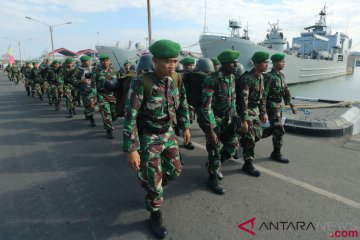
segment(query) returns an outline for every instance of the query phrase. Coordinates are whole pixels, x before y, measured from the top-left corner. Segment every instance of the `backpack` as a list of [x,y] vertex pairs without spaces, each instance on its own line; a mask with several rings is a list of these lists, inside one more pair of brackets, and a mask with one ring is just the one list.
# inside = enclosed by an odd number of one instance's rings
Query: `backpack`
[[[116,106],[116,112],[118,117],[124,117],[125,113],[125,105],[128,93],[129,90],[131,85],[131,81],[137,77],[136,73],[135,72],[131,72],[126,75],[122,77],[118,78],[121,82],[119,89],[119,90],[115,92],[115,95],[117,99]],[[144,89],[143,98],[143,102],[146,102],[148,98],[152,95],[152,91],[155,77],[156,77],[154,72],[147,72],[140,75],[143,79]],[[181,76],[177,73],[175,73],[171,76],[174,81],[174,85],[171,86],[171,88],[178,87],[181,80]]]
[[[206,77],[211,75],[208,74],[203,72],[190,72],[184,74],[183,80],[186,92],[187,100],[188,104],[192,106],[195,110],[201,107],[202,103],[202,99],[203,83]],[[213,73],[214,80],[215,78],[214,85],[217,86],[218,84],[218,80],[217,76]]]

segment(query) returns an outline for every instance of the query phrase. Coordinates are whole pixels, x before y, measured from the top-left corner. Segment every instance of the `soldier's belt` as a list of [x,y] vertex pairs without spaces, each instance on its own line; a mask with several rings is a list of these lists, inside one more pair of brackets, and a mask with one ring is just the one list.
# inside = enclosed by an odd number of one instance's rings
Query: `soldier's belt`
[[282,99],[280,98],[269,98],[268,97],[267,102],[272,102],[281,103],[282,101]]
[[171,126],[165,126],[161,128],[157,128],[149,126],[145,126],[145,131],[150,133],[157,134],[163,134],[167,132],[168,132],[168,131],[170,127]]

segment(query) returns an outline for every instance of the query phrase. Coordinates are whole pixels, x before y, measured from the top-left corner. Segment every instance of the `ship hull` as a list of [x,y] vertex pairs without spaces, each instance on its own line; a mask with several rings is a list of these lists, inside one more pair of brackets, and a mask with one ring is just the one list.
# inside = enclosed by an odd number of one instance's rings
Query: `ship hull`
[[128,60],[135,64],[135,60],[139,58],[139,54],[137,50],[133,49],[129,49],[116,47],[112,46],[104,46],[96,45],[95,47],[98,53],[101,54],[105,54],[109,55],[111,63],[112,63],[114,69],[117,71],[121,68],[122,68],[125,61]]
[[[285,59],[286,63],[284,71],[288,84],[292,84],[306,82],[329,79],[349,74],[353,72],[353,65],[348,64],[348,57],[344,55],[343,61],[334,61],[310,59],[303,59],[286,53],[286,57]],[[255,52],[260,51],[265,51],[271,54],[278,52],[262,46],[257,45],[249,40],[233,37],[227,37],[215,35],[202,35],[199,40],[201,51],[204,57],[212,58],[218,56],[224,49],[232,49],[240,51],[241,55],[240,54],[239,62],[244,66],[245,70],[251,69],[253,65],[250,59]]]

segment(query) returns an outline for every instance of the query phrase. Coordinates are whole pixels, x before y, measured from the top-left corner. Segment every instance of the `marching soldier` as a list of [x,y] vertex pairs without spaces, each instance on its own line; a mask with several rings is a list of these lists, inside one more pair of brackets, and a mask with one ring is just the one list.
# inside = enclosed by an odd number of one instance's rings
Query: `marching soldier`
[[155,65],[154,72],[145,73],[132,81],[126,104],[125,111],[123,146],[123,150],[128,153],[128,158],[129,166],[136,170],[140,170],[138,175],[142,186],[146,192],[146,209],[151,212],[150,220],[151,230],[154,235],[159,238],[164,238],[167,233],[167,229],[163,225],[160,207],[163,201],[163,186],[180,175],[181,171],[181,164],[180,155],[172,124],[176,117],[180,126],[183,130],[184,140],[186,144],[190,141],[190,127],[188,107],[187,104],[185,90],[180,78],[176,78],[175,71],[178,57],[180,50],[180,44],[169,40],[158,40],[150,46],[150,51],[153,55],[153,61]]
[[30,78],[33,83],[35,87],[35,91],[39,97],[40,101],[43,101],[43,96],[42,98],[43,93],[43,89],[42,87],[43,83],[43,79],[41,75],[41,71],[37,62],[33,62],[33,66],[35,66],[32,68]]
[[[238,139],[233,127],[231,127],[232,118],[235,112],[235,75],[237,68],[237,60],[240,55],[240,52],[235,50],[226,50],[218,56],[218,58],[222,65],[219,71],[209,76],[205,79],[203,84],[201,113],[198,121],[206,136],[206,147],[208,154],[208,161],[207,168],[209,176],[207,184],[211,190],[218,194],[224,194],[225,190],[221,185],[218,180],[222,180],[223,176],[220,170],[222,162],[230,158],[235,154],[238,147]],[[221,142],[223,145],[221,148]]]
[[31,73],[32,69],[31,62],[26,62],[26,64],[23,70],[23,74],[25,83],[24,83],[27,94],[29,97],[31,92],[32,97],[35,97],[35,87],[31,78]]
[[114,128],[112,123],[113,119],[116,114],[115,103],[116,105],[116,99],[113,92],[109,91],[104,88],[105,82],[117,78],[116,72],[110,66],[110,58],[107,54],[103,54],[99,56],[100,62],[100,67],[95,69],[93,72],[93,78],[96,86],[97,98],[98,105],[102,116],[104,127],[107,133],[106,134],[107,138],[111,139],[115,137],[113,137],[113,132]]
[[245,162],[242,169],[249,174],[256,177],[260,176],[260,172],[253,166],[255,143],[261,139],[262,135],[262,123],[266,122],[268,118],[266,112],[265,104],[266,104],[264,92],[264,80],[263,73],[268,69],[268,63],[269,53],[265,52],[256,52],[252,57],[252,59],[254,66],[252,70],[243,74],[236,82],[236,108],[238,116],[240,117],[242,122],[241,129],[242,133],[241,134],[240,142],[243,149],[243,157]]
[[13,63],[10,68],[11,73],[11,77],[15,83],[16,86],[19,83],[21,75],[20,77],[20,70],[18,66],[14,63]]
[[270,127],[264,129],[262,139],[272,135],[273,151],[270,156],[270,159],[272,159],[282,163],[289,163],[289,160],[282,155],[281,150],[283,143],[282,139],[285,132],[282,122],[282,112],[281,103],[283,99],[285,104],[286,105],[290,105],[293,113],[296,114],[297,112],[296,106],[291,102],[291,97],[290,92],[285,80],[285,76],[282,72],[285,66],[285,53],[276,53],[271,56],[271,60],[273,64],[272,70],[268,73],[264,75],[264,80],[266,99],[266,108],[270,123]]
[[211,60],[213,64],[215,71],[216,73],[218,71],[220,67],[220,63],[218,59],[216,58],[212,58]]
[[62,77],[64,81],[64,93],[66,101],[66,106],[69,113],[69,118],[72,118],[74,114],[76,116],[75,105],[76,107],[77,90],[75,87],[75,69],[73,66],[73,59],[68,57],[65,61],[65,69],[63,69],[62,73]]
[[58,60],[54,60],[51,65],[51,66],[48,70],[46,76],[47,81],[49,85],[49,89],[51,98],[51,103],[55,103],[55,111],[61,110],[60,109],[61,96],[63,93],[62,85],[63,83],[61,77],[61,66],[59,61]]
[[84,111],[85,119],[90,121],[90,125],[91,127],[95,127],[96,126],[94,118],[94,111],[96,103],[96,89],[95,84],[93,78],[91,78],[92,68],[91,63],[91,59],[89,56],[85,55],[80,58],[81,63],[80,67],[76,68],[76,74],[75,72],[76,79],[75,84],[80,90],[80,96],[81,96],[84,107]]

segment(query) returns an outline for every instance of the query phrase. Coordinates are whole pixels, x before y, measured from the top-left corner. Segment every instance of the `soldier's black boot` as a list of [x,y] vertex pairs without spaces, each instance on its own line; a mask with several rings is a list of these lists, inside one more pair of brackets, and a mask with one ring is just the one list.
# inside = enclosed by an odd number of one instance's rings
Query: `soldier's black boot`
[[95,121],[93,117],[94,116],[89,116],[90,124],[91,127],[95,127],[96,126]]
[[68,118],[72,118],[73,117],[73,113],[71,109],[70,108]]
[[[223,180],[224,177],[221,171],[221,170],[220,168],[217,174],[218,181],[219,180]],[[208,170],[208,161],[205,165]]]
[[107,132],[106,137],[109,139],[113,139],[114,138],[113,134],[113,130],[111,129],[107,129]]
[[225,194],[225,190],[221,185],[218,180],[217,176],[213,175],[210,174],[208,179],[207,182],[208,187],[215,193],[220,195],[224,195]]
[[240,156],[239,151],[237,148],[236,151],[234,155],[233,156],[234,159],[236,160],[240,159]]
[[251,160],[245,160],[245,162],[242,168],[242,170],[249,174],[250,175],[255,177],[259,177],[260,176],[260,172],[257,170],[253,164],[253,161]]
[[76,112],[74,107],[72,110],[72,114],[75,115],[76,115]]
[[183,146],[185,147],[185,148],[189,150],[194,150],[195,148],[195,147],[191,141],[187,144]]
[[150,219],[150,223],[151,231],[154,235],[156,237],[160,239],[164,239],[165,238],[167,234],[167,230],[165,226],[163,224],[162,214],[160,210],[152,212],[151,211]]
[[281,163],[289,163],[289,160],[282,155],[280,149],[274,149],[270,156],[270,159],[277,161]]

